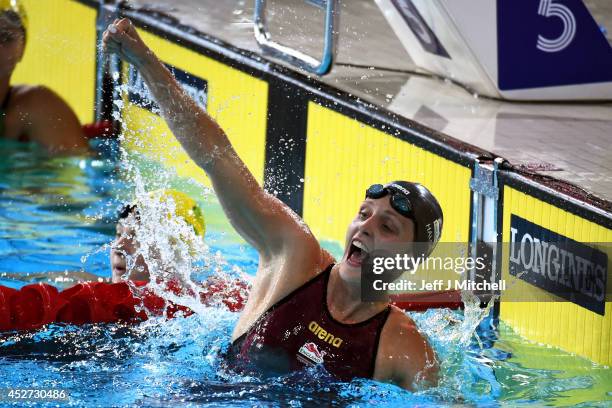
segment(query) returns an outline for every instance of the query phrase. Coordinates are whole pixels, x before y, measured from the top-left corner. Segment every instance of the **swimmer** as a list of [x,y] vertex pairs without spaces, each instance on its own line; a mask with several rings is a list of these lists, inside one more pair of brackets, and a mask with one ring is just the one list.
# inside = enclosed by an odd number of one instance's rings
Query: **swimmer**
[[222,128],[188,96],[166,67],[143,42],[129,19],[112,22],[104,33],[103,40],[106,51],[117,54],[140,71],[171,130],[190,156],[208,175],[225,212],[233,226],[259,252],[259,265],[247,303],[234,329],[228,359],[231,365],[239,369],[284,373],[313,365],[323,365],[328,372],[343,381],[363,377],[396,384],[407,389],[438,384],[438,365],[434,351],[407,315],[387,302],[364,302],[361,298],[361,264],[365,254],[387,244],[417,241],[428,242],[433,249],[440,234],[428,234],[436,223],[441,230],[442,212],[436,200],[426,188],[415,183],[397,182],[369,187],[356,217],[347,228],[345,253],[339,262],[324,250],[304,222],[287,205],[261,188],[234,149]]
[[[160,259],[153,254],[147,254],[149,264],[139,249],[141,245],[137,238],[137,228],[145,228],[140,225],[141,208],[145,204],[135,201],[126,205],[121,209],[115,228],[116,232],[115,237],[111,244],[110,260],[111,277],[104,279],[97,275],[83,271],[48,272],[28,274],[3,273],[1,277],[23,281],[71,284],[90,281],[104,281],[112,283],[116,283],[127,280],[148,282],[150,278],[149,263],[153,262],[160,263]],[[171,198],[174,214],[167,219],[182,220],[193,229],[196,239],[202,239],[206,230],[205,220],[200,208],[196,202],[186,194],[176,190],[165,189],[155,191],[148,194],[147,205],[156,205]],[[179,278],[174,275],[172,270],[163,270],[164,278]],[[186,243],[191,237],[183,237]],[[141,235],[146,233],[149,231],[142,231]],[[164,204],[163,209],[169,209]]]
[[[0,286],[0,332],[11,330],[34,330],[50,323],[67,323],[74,324],[124,322],[136,323],[150,317],[163,315],[168,318],[179,316],[187,317],[193,314],[193,307],[165,295],[175,295],[190,303],[197,299],[205,306],[224,309],[234,312],[241,310],[248,296],[249,285],[245,281],[221,275],[212,275],[202,282],[192,282],[189,276],[182,276],[176,266],[182,264],[187,271],[191,264],[181,260],[190,259],[205,233],[205,221],[197,203],[184,193],[174,190],[158,190],[147,194],[146,198],[133,202],[122,209],[116,228],[116,237],[112,244],[110,260],[112,275],[108,280],[86,272],[51,272],[31,274],[8,274],[0,273],[0,277],[30,283],[17,290],[9,286]],[[166,251],[161,251],[159,244],[164,245]],[[156,285],[148,285],[152,280]]]
[[51,90],[43,86],[11,85],[10,80],[18,62],[22,59],[26,45],[27,33],[27,17],[19,0],[0,0],[0,69],[0,138],[21,141],[33,141],[41,145],[51,154],[87,151],[88,143],[80,125],[79,121],[75,114],[63,99]]
[[[116,283],[124,280],[143,281],[150,281],[149,265],[143,254],[138,251],[140,244],[137,239],[136,229],[139,224],[141,215],[139,207],[143,205],[135,202],[124,207],[119,214],[119,219],[116,225],[116,234],[115,239],[111,245],[111,252],[110,259],[112,275],[111,282]],[[153,203],[166,201],[169,197],[173,202],[174,216],[179,217],[193,228],[196,237],[202,238],[205,233],[205,222],[201,210],[195,201],[184,193],[174,190],[162,190],[155,192],[149,193],[149,200],[153,200]],[[164,272],[165,277],[181,278],[174,275],[170,265]],[[158,258],[149,260],[159,262]],[[148,256],[156,256],[149,252]],[[187,241],[189,237],[182,238]]]

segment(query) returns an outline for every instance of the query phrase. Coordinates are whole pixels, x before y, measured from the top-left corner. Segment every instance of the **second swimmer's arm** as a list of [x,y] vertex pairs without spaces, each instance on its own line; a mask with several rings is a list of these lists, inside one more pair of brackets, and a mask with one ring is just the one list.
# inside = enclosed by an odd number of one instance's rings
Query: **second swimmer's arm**
[[206,171],[212,182],[223,208],[233,225],[244,238],[257,248],[262,256],[270,258],[289,248],[303,248],[309,243],[318,248],[318,243],[293,212],[282,202],[262,189],[234,149],[225,133],[217,123],[188,96],[169,71],[145,45],[129,20],[124,19],[114,23],[104,35],[105,46],[108,50],[116,53],[136,67],[143,76],[166,121],[177,139],[195,162]]

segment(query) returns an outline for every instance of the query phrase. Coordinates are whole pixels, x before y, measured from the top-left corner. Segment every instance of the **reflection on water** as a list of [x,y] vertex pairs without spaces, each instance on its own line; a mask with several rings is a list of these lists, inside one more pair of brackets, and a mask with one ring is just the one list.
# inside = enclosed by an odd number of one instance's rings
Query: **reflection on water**
[[103,145],[92,156],[49,157],[35,145],[0,140],[0,193],[0,273],[24,273],[50,271],[79,270],[84,266],[89,272],[107,277],[107,254],[99,253],[89,258],[86,265],[80,264],[83,254],[96,250],[108,241],[108,237],[114,226],[108,221],[113,217],[119,204],[117,196],[121,183],[113,178],[115,165],[112,146]]

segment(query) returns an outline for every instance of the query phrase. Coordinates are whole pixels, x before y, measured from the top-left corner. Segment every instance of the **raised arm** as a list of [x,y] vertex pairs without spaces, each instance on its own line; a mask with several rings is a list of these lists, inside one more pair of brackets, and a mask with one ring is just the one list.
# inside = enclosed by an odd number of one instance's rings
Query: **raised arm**
[[104,35],[103,40],[107,51],[115,53],[139,70],[174,135],[195,163],[205,170],[213,183],[213,187],[231,223],[242,236],[257,249],[262,256],[270,258],[293,246],[298,246],[313,240],[312,235],[297,216],[282,202],[262,189],[234,149],[225,133],[215,121],[190,98],[168,70],[142,41],[129,19],[123,19],[110,25]]

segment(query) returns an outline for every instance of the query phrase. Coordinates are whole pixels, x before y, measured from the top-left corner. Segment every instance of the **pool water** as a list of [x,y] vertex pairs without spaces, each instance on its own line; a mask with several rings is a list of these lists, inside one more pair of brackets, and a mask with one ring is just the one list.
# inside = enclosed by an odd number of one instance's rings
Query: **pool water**
[[[238,315],[219,308],[202,307],[192,317],[169,320],[154,318],[137,325],[113,324],[76,326],[52,324],[37,331],[0,334],[0,388],[30,387],[64,389],[71,397],[61,406],[279,406],[377,406],[388,407],[411,406],[431,407],[446,406],[612,406],[612,370],[555,349],[527,342],[502,323],[496,322],[488,311],[469,305],[465,312],[438,310],[411,314],[418,326],[430,339],[441,361],[442,379],[438,388],[412,393],[391,385],[367,380],[339,384],[318,368],[283,376],[263,379],[240,376],[226,370],[220,356],[227,347]],[[19,288],[33,279],[44,280],[47,272],[83,270],[102,277],[109,277],[109,244],[113,238],[116,213],[124,202],[129,201],[139,182],[149,189],[159,188],[160,184],[189,192],[201,203],[207,222],[207,261],[196,265],[200,279],[211,273],[253,275],[257,267],[257,253],[233,231],[211,192],[187,180],[183,180],[144,159],[133,160],[129,171],[118,157],[117,145],[100,142],[95,156],[87,157],[49,158],[34,146],[0,141],[0,153],[5,159],[0,164],[0,284]],[[325,246],[338,256],[342,248],[328,242]],[[126,177],[136,170],[138,177]]]

